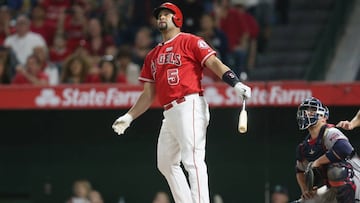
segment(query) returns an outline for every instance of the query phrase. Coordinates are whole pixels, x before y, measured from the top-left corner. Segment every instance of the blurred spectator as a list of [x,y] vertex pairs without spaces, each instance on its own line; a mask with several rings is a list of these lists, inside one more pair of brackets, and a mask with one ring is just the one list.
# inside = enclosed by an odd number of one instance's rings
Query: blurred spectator
[[287,188],[284,187],[280,185],[276,185],[273,190],[272,192],[271,199],[271,203],[288,203],[289,201],[289,196]]
[[96,83],[126,83],[126,76],[123,74],[118,74],[118,70],[117,66],[115,62],[115,58],[111,55],[106,55],[101,58],[101,59],[99,63],[99,73],[94,73],[89,75],[87,82]]
[[92,187],[90,182],[86,180],[78,180],[73,183],[73,193],[72,197],[65,203],[91,203],[89,199],[89,195],[92,190]]
[[87,44],[85,40],[81,40],[79,46],[74,50],[73,54],[80,56],[83,58],[87,59],[86,60],[89,64],[89,69],[88,73],[98,73],[99,71],[98,66],[99,60],[100,62],[100,57],[94,57],[90,55],[88,49],[86,48],[87,46]]
[[1,64],[3,64],[8,73],[11,79],[12,78],[13,78],[16,72],[16,67],[17,67],[19,63],[15,55],[11,49],[12,48],[7,48],[3,46],[0,46],[0,58]]
[[11,14],[9,8],[6,6],[4,5],[0,7],[0,45],[4,45],[3,44],[6,38],[7,37],[11,34],[15,33],[15,27],[11,25]]
[[80,84],[86,82],[91,65],[89,61],[85,56],[77,54],[74,54],[69,56],[63,64],[61,76],[61,83],[74,84]]
[[67,41],[67,46],[68,46],[70,50],[75,50],[79,46],[83,46],[86,44],[80,44],[86,42],[85,39],[87,31],[87,27],[88,23],[82,7],[78,5],[73,5],[69,10],[63,11],[59,17],[58,23],[57,26],[57,34],[60,34],[65,36]]
[[105,51],[107,47],[113,45],[114,41],[111,35],[106,35],[103,31],[101,23],[98,18],[93,18],[89,20],[88,27],[88,35],[86,40],[87,42],[86,47],[88,51],[89,54],[94,58],[94,57],[99,58],[105,54]]
[[81,7],[83,11],[85,16],[88,18],[93,18],[98,17],[100,18],[106,10],[104,11],[99,11],[96,9],[100,7],[101,2],[104,2],[104,0],[98,1],[100,0],[72,0],[72,5],[77,5]]
[[21,65],[18,65],[17,69],[17,72],[12,81],[12,84],[26,84],[43,85],[47,85],[48,83],[48,78],[47,74],[42,71],[39,59],[34,55],[30,55],[27,59],[25,66]]
[[28,57],[29,56],[33,53],[33,49],[37,46],[46,46],[46,43],[42,36],[36,33],[30,31],[30,21],[28,17],[24,15],[21,15],[17,17],[16,28],[16,33],[13,34],[9,36],[5,39],[4,45],[8,47],[11,47],[20,63],[25,64]]
[[5,84],[10,84],[11,82],[12,76],[10,68],[12,68],[8,65],[9,61],[8,53],[5,47],[1,46],[0,47],[0,85]]
[[261,0],[242,0],[242,3],[246,11],[254,17],[255,17],[258,11],[259,4]]
[[[117,5],[118,1],[112,0],[100,0],[102,1],[98,1],[97,0],[98,4],[94,10],[95,11],[93,11],[95,15],[91,17],[94,17],[103,20],[105,15],[106,15],[108,11],[112,9],[116,9],[118,8]],[[124,0],[120,0],[122,1]],[[88,0],[85,0],[86,1]]]
[[209,14],[205,14],[201,17],[200,24],[200,30],[197,34],[203,38],[213,49],[217,51],[217,57],[221,59],[222,61],[226,62],[227,60],[226,58],[228,50],[228,41],[226,36],[224,32],[216,27],[215,20],[213,16]]
[[221,0],[220,4],[216,4],[214,10],[215,8],[215,15],[218,22],[221,30],[226,34],[228,41],[229,45],[229,49],[228,64],[233,71],[239,76],[241,72],[245,71],[245,67],[248,47],[249,31],[245,20],[240,12],[233,6],[240,0]]
[[152,15],[153,9],[159,5],[160,5],[158,1],[154,0],[132,0],[130,5],[129,6],[130,15],[129,16],[129,25],[136,30],[141,27],[146,26],[148,26],[150,22],[149,20]]
[[105,54],[103,55],[109,55],[116,56],[118,51],[118,47],[114,45],[109,45],[111,46],[107,46],[105,50]]
[[32,32],[40,34],[45,40],[48,46],[51,46],[52,44],[56,29],[56,23],[52,21],[46,19],[45,12],[46,12],[44,7],[38,5],[33,8],[31,14],[31,22],[30,29]]
[[131,9],[133,5],[132,2],[132,0],[120,0],[122,1],[117,1],[117,9],[119,12],[120,18],[124,21],[128,22],[130,18],[132,9]]
[[170,199],[168,194],[166,192],[160,191],[156,193],[152,203],[170,203]]
[[276,0],[260,0],[259,4],[256,10],[256,18],[259,25],[260,30],[258,38],[258,52],[262,53],[264,52],[271,34],[271,30],[274,24],[274,1]]
[[58,67],[50,61],[49,60],[48,50],[46,47],[42,46],[39,46],[34,48],[34,55],[38,58],[40,62],[41,70],[48,75],[49,83],[49,85],[55,85],[59,84],[59,79],[60,75]]
[[46,9],[45,12],[46,10],[45,16],[46,14],[46,19],[52,21],[53,23],[57,23],[59,18],[65,13],[63,12],[69,11],[71,7],[72,3],[72,0],[41,0],[40,2],[39,0],[39,5]]
[[0,60],[0,85],[6,84],[10,84],[11,82],[11,77],[9,73],[8,66],[7,67],[1,59]]
[[193,34],[199,31],[200,26],[200,22],[199,22],[201,17],[204,13],[204,6],[201,0],[183,0],[179,1],[178,5],[180,9],[181,9],[184,16],[184,21],[182,29],[182,31],[186,32],[193,33]]
[[13,12],[14,16],[17,16],[19,14],[24,14],[28,15],[30,12],[31,8],[37,4],[38,0],[6,0],[7,4],[9,7]]
[[147,54],[152,48],[153,43],[151,35],[151,30],[147,27],[143,27],[139,29],[136,34],[134,43],[132,47],[132,58],[133,62],[140,66],[142,66],[144,62],[144,60]]
[[117,9],[118,8],[109,8],[109,10],[105,13],[103,22],[104,28],[104,32],[108,35],[112,36],[116,45],[119,46],[126,44],[128,44],[133,38],[126,22],[126,20]]
[[216,203],[224,203],[223,198],[222,199],[221,195],[217,194],[215,194],[213,198],[213,202]]
[[233,4],[236,9],[238,10],[241,15],[242,19],[245,21],[249,35],[247,45],[248,43],[248,49],[247,51],[248,55],[246,59],[246,64],[245,68],[252,68],[255,66],[255,62],[257,53],[257,40],[259,33],[259,26],[255,18],[255,17],[248,13],[246,9],[244,3],[243,5],[242,0],[233,0]]
[[[205,14],[201,17],[200,24],[200,30],[197,34],[203,38],[213,49],[217,51],[217,55],[220,59],[226,63],[227,59],[228,44],[226,36],[221,30],[217,28],[215,24],[215,20],[213,16],[209,14]],[[215,82],[222,81],[217,75],[207,68],[204,68],[202,83],[207,84]]]
[[49,56],[51,62],[55,63],[58,67],[60,69],[61,69],[63,61],[70,55],[71,55],[71,51],[70,50],[66,45],[66,41],[64,36],[59,34],[54,37],[54,41],[52,46],[50,47]]
[[118,53],[116,59],[119,66],[119,70],[118,74],[127,76],[126,77],[126,80],[128,84],[138,84],[140,83],[138,79],[138,78],[140,74],[140,66],[134,63],[131,58],[131,53],[130,49],[126,46],[123,46],[119,48]]
[[102,197],[102,196],[99,191],[95,190],[93,190],[89,193],[89,197],[90,203],[104,203],[104,201]]

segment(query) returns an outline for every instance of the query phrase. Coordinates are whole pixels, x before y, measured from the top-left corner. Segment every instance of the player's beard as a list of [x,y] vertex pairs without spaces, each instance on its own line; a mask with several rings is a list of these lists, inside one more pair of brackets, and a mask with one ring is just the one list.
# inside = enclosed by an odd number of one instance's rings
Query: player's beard
[[167,30],[168,26],[167,23],[163,22],[161,23],[159,23],[158,28],[160,31],[164,31]]

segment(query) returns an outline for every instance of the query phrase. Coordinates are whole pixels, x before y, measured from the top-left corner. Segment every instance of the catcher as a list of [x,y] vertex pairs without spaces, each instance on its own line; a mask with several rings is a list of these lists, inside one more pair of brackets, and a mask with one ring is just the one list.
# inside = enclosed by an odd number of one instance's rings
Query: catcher
[[[312,97],[304,100],[299,106],[297,112],[297,119],[300,130],[308,130],[308,134],[302,143],[298,144],[296,155],[296,175],[297,181],[302,193],[300,202],[327,202],[349,203],[360,202],[360,160],[354,149],[345,135],[333,125],[326,123],[329,116],[329,109],[320,102],[317,98]],[[320,187],[325,189],[319,192]]]

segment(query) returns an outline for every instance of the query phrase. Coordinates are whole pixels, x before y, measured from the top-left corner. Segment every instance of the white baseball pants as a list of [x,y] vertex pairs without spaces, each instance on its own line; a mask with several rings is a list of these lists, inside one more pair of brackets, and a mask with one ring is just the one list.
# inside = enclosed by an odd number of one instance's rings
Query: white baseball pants
[[[209,203],[209,193],[207,167],[205,161],[206,130],[209,122],[209,110],[208,105],[204,97],[197,94],[185,95],[185,101],[178,104],[174,101],[172,107],[163,113],[164,117],[158,140],[157,157],[158,163],[158,168],[165,177],[168,183],[174,199],[176,203]],[[188,173],[188,181],[181,167],[181,162]]]

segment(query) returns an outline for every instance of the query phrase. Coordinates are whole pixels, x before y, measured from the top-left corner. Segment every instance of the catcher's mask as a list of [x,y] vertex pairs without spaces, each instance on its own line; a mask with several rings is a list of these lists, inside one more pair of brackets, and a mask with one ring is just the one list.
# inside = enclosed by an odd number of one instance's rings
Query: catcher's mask
[[319,99],[313,97],[306,99],[299,105],[297,112],[297,120],[300,131],[308,128],[311,126],[316,124],[319,118],[319,116],[325,117],[327,120],[329,117],[329,112],[328,108],[324,105],[323,105]]
[[177,27],[181,28],[183,23],[183,15],[180,9],[174,4],[167,2],[160,5],[160,6],[154,9],[153,14],[153,16],[157,19],[159,14],[162,9],[167,9],[171,11],[174,15],[173,15],[172,19],[174,23]]

